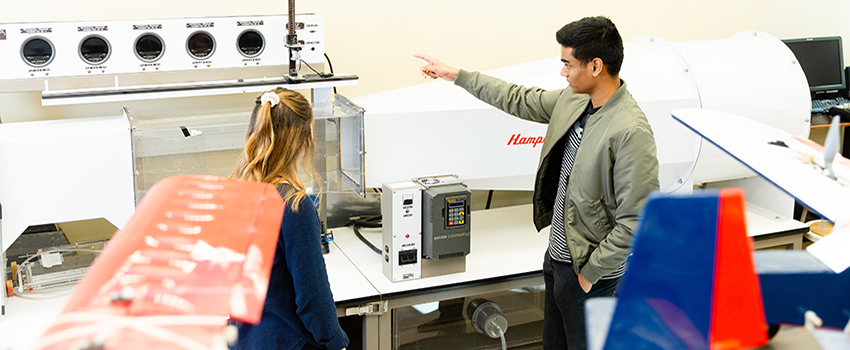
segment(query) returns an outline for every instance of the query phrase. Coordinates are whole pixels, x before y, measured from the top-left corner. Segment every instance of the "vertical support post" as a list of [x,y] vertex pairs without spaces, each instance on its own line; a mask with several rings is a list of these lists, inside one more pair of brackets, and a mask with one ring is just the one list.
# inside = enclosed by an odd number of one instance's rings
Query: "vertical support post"
[[295,0],[288,0],[288,28],[287,41],[286,43],[289,48],[289,76],[294,77],[298,77],[298,71],[296,67],[297,63],[295,56],[296,53],[295,48],[298,45],[297,38],[295,31],[296,27],[295,16]]
[[381,315],[378,315],[379,319],[378,331],[379,341],[379,349],[384,350],[389,350],[394,348],[393,339],[392,332],[393,334],[392,313],[392,309],[391,309]]
[[364,315],[362,323],[363,323],[363,333],[362,337],[363,341],[363,349],[370,350],[379,350],[379,339],[378,335],[380,334],[379,319],[379,315]]
[[299,82],[304,80],[303,76],[299,76],[298,63],[300,60],[300,52],[302,48],[297,38],[296,29],[297,24],[295,21],[295,0],[289,0],[288,2],[289,8],[286,41],[285,46],[288,50],[289,58],[289,73],[284,76],[290,83]]
[[[328,163],[326,146],[327,136],[326,124],[328,119],[325,119],[331,115],[331,110],[329,102],[332,88],[315,88],[311,90],[311,100],[314,110],[314,142],[317,153],[314,162],[314,166],[316,171],[320,177],[317,181],[323,182],[322,184],[326,190],[328,185],[327,178]],[[327,225],[327,191],[323,191],[319,198],[321,203],[318,213],[320,220]]]
[[2,204],[0,204],[0,278],[0,284],[3,286],[0,286],[0,322],[4,321],[5,315],[5,299],[7,294],[6,287],[6,251],[3,246],[2,223]]

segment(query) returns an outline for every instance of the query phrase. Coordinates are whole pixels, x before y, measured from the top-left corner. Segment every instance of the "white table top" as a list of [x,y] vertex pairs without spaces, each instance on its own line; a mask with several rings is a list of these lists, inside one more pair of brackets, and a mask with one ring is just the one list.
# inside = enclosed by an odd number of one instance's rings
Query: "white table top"
[[[339,247],[335,238],[330,247],[330,253],[324,255],[329,280],[334,300],[337,303],[341,302],[366,298],[375,297],[379,295],[378,291],[367,280]],[[340,229],[331,229],[336,237],[337,233]]]
[[38,340],[45,330],[52,325],[69,299],[71,291],[67,291],[64,295],[55,298],[40,300],[25,299],[18,297],[6,298],[6,314],[4,320],[0,324],[0,350],[14,349],[19,350],[34,348]]
[[804,233],[808,231],[808,225],[799,221],[784,217],[777,218],[777,215],[767,210],[748,203],[746,206],[745,219],[747,230],[747,236],[755,238],[759,236],[781,233],[792,232]]
[[[528,204],[518,206],[472,212],[472,223],[471,251],[467,258],[466,272],[393,283],[382,273],[381,256],[370,249],[358,239],[350,228],[334,228],[335,243],[348,257],[353,264],[380,294],[388,294],[411,291],[537,271],[541,271],[544,254],[548,245],[548,229],[538,234],[532,223],[532,206]],[[776,219],[762,209],[754,207],[747,210],[746,219],[748,236],[753,237],[777,233],[801,230],[808,227],[803,223],[786,218]],[[383,246],[381,229],[360,229],[361,234],[376,246]],[[359,295],[368,294],[365,287]],[[336,282],[332,278],[331,283],[333,288]],[[335,300],[340,301],[336,294],[334,289]],[[346,280],[350,280],[352,276],[345,276]],[[356,293],[352,289],[348,293]]]
[[[548,241],[548,236],[545,232],[538,234],[532,223],[532,205],[518,206],[472,212],[472,225],[470,254],[466,258],[466,272],[393,283],[383,275],[381,263],[382,256],[369,249],[365,244],[358,239],[350,228],[342,228],[334,229],[335,243],[381,294],[405,292],[479,280],[527,273],[542,270],[542,264]],[[362,229],[361,233],[376,246],[381,246],[381,231],[376,229]]]

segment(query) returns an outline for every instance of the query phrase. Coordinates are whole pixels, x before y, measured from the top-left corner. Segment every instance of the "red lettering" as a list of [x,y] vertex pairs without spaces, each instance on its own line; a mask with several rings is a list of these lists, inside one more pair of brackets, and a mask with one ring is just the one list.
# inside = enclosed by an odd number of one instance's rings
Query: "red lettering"
[[[520,135],[518,134],[513,134],[510,139],[507,145],[511,145],[511,143],[518,139]],[[516,144],[515,142],[514,144]]]
[[537,146],[536,145],[539,143],[542,143],[543,141],[543,137],[536,137],[538,138],[534,139],[533,144],[533,148]]
[[544,142],[545,138],[541,136],[535,137],[521,137],[521,134],[512,134],[507,144],[508,146],[513,145],[521,145],[532,144],[534,148],[539,144]]

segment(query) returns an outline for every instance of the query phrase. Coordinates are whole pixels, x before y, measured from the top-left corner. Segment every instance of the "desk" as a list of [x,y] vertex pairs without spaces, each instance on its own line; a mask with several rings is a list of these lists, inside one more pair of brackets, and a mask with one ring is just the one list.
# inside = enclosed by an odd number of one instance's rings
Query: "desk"
[[[537,233],[532,224],[532,205],[510,207],[472,212],[473,227],[470,253],[467,257],[467,270],[461,273],[393,283],[382,274],[381,257],[359,240],[349,228],[334,228],[335,247],[344,253],[380,295],[373,296],[372,300],[379,300],[382,312],[364,316],[364,349],[396,349],[401,339],[393,330],[399,328],[393,319],[393,310],[402,310],[408,306],[437,301],[454,299],[514,289],[526,288],[542,285],[542,266],[543,256],[548,244],[548,232]],[[750,206],[746,212],[747,234],[752,238],[756,249],[781,247],[793,249],[801,249],[803,234],[809,230],[807,225],[788,218],[777,218],[761,208]],[[381,230],[362,229],[362,235],[376,246],[381,246]],[[339,315],[343,315],[347,307],[356,306],[339,300],[334,290]],[[534,319],[533,310],[519,317],[524,320]],[[336,267],[328,265],[329,270]],[[332,280],[332,289],[336,282]]]
[[[364,315],[364,349],[395,349],[393,329],[393,310],[419,304],[473,296],[501,291],[542,285],[542,262],[548,243],[548,236],[546,232],[538,234],[531,221],[532,205],[518,206],[472,212],[471,252],[466,259],[466,272],[393,283],[383,275],[380,255],[370,249],[358,239],[350,228],[334,228],[335,246],[346,255],[363,276],[380,293],[372,298],[379,301],[381,312]],[[376,246],[381,246],[381,231],[365,229],[360,232]],[[343,316],[346,310],[358,306],[338,299],[334,290],[338,313]],[[337,267],[328,265],[329,270]],[[330,282],[334,289],[335,280]]]
[[[381,268],[381,256],[372,251],[355,236],[350,228],[333,228],[335,238],[330,253],[324,256],[339,317],[367,305],[377,305],[374,311],[363,315],[363,349],[394,349],[393,310],[402,310],[412,305],[474,296],[501,291],[532,289],[543,284],[542,273],[543,256],[548,244],[548,232],[537,233],[533,226],[531,204],[472,212],[473,227],[471,252],[467,257],[466,272],[423,279],[392,283],[383,274]],[[0,350],[13,349],[30,349],[44,330],[52,324],[67,300],[68,296],[44,301],[25,300],[18,297],[7,299],[7,311],[6,322],[0,324]],[[774,240],[795,240],[801,236],[793,222],[768,218],[755,212],[747,212],[748,234],[754,238],[757,247],[766,240],[771,240],[769,245],[797,244],[778,242]],[[380,230],[362,230],[364,236],[375,244],[381,241]],[[533,305],[523,317],[523,322],[543,318]]]
[[[335,242],[357,268],[385,298],[420,292],[437,287],[492,279],[541,271],[544,254],[548,245],[548,234],[537,232],[532,223],[532,205],[518,206],[472,212],[471,253],[466,257],[466,272],[393,283],[382,274],[381,256],[370,249],[356,237],[350,228],[334,229]],[[381,230],[360,230],[363,235],[377,246],[381,246]]]
[[[827,130],[830,126],[830,120],[828,116],[823,114],[812,114],[811,117],[810,129],[814,132]],[[850,145],[848,145],[850,138],[844,138],[844,129],[848,126],[850,126],[850,122],[840,122],[840,141],[841,149],[839,150],[843,156],[848,157],[850,154]],[[822,145],[824,141],[819,139],[820,137],[813,138],[810,133],[810,138]]]
[[803,223],[789,218],[779,217],[761,208],[748,204],[745,216],[748,237],[753,238],[753,249],[793,249],[797,250],[802,249],[802,238],[809,230],[808,226]]

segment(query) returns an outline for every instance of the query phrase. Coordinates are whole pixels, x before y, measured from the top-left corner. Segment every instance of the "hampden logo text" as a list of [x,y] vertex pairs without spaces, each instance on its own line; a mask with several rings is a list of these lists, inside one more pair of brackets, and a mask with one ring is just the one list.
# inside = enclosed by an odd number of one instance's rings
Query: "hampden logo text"
[[545,139],[541,136],[536,136],[524,137],[520,134],[512,134],[507,144],[508,146],[515,145],[523,145],[532,144],[532,147],[536,147],[538,144],[543,143]]

